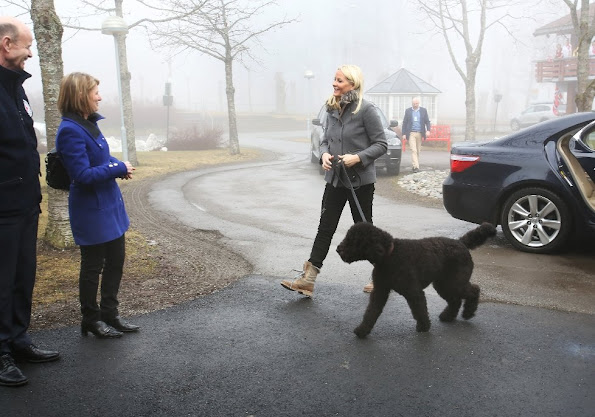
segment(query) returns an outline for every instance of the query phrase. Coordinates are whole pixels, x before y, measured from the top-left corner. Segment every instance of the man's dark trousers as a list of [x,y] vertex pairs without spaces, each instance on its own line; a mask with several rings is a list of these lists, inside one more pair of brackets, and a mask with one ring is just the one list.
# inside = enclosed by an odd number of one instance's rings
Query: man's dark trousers
[[39,214],[39,208],[33,208],[26,214],[0,218],[0,353],[10,353],[12,347],[23,348],[31,344],[31,340],[27,332],[30,323],[32,295],[35,282],[36,266],[36,248]]

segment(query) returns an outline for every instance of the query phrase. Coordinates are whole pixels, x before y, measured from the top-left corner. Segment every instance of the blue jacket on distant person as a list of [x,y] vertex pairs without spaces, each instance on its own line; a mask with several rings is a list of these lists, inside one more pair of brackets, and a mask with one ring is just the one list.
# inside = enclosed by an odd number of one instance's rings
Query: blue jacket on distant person
[[70,222],[75,243],[79,245],[93,245],[108,242],[121,237],[129,227],[129,220],[119,186],[116,179],[127,175],[127,169],[124,163],[111,156],[108,143],[97,125],[97,121],[104,118],[95,112],[87,120],[77,114],[64,114],[56,138],[56,148],[62,159],[72,181],[70,186],[69,203]]
[[[426,132],[431,131],[431,125],[427,110],[426,108],[419,106],[420,122],[420,132],[424,141],[426,138]],[[402,123],[402,133],[409,141],[409,136],[412,130],[413,119],[412,115],[413,111],[412,106],[406,109],[403,122]]]

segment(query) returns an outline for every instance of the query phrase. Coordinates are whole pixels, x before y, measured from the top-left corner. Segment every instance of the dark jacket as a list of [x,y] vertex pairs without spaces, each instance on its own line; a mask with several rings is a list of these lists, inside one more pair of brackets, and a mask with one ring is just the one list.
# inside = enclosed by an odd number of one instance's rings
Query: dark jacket
[[73,114],[64,114],[56,138],[56,148],[62,158],[64,165],[73,181],[70,187],[69,200],[69,217],[75,243],[79,245],[93,245],[107,242],[121,237],[129,227],[129,219],[126,212],[123,199],[116,178],[127,175],[127,169],[124,163],[111,156],[107,142],[97,125],[97,121],[104,118],[97,114],[90,115],[88,120]]
[[[419,106],[420,118],[420,122],[422,138],[425,140],[426,138],[426,132],[431,130],[431,126],[430,122],[426,108]],[[411,131],[413,121],[412,118],[412,108],[410,107],[406,109],[402,125],[402,132],[408,141]]]
[[32,111],[22,84],[31,75],[24,71],[13,71],[0,65],[0,217],[6,217],[31,213],[32,210],[39,210],[41,195],[39,179],[40,169],[40,160],[37,148],[37,140],[33,126]]
[[[329,111],[323,137],[321,141],[320,154],[328,153],[334,156],[348,154],[357,154],[362,161],[350,169],[356,174],[352,180],[354,186],[376,183],[376,171],[374,161],[386,153],[387,149],[387,141],[382,123],[373,103],[363,99],[360,110],[354,115],[353,112],[357,106],[357,102],[347,103],[341,118],[338,110],[333,109]],[[348,187],[349,185],[338,182],[333,170],[325,172],[325,181],[335,186],[343,186]]]

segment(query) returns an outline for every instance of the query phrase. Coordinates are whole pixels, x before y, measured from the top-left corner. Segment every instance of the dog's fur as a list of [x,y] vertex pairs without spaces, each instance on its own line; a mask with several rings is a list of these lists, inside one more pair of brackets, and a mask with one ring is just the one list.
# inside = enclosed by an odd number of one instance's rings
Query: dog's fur
[[424,290],[431,282],[437,292],[448,304],[438,317],[442,322],[454,321],[464,300],[462,315],[463,319],[471,319],[475,314],[479,300],[480,288],[470,281],[474,265],[469,250],[478,247],[497,233],[493,224],[485,223],[456,240],[444,237],[433,237],[416,240],[402,239],[395,239],[388,233],[369,223],[362,222],[353,225],[336,249],[343,261],[349,263],[361,260],[367,260],[374,265],[372,277],[374,286],[368,305],[361,323],[354,331],[358,337],[364,338],[371,332],[386,303],[391,289],[404,296],[417,323],[416,330],[421,333],[430,330],[430,323]]

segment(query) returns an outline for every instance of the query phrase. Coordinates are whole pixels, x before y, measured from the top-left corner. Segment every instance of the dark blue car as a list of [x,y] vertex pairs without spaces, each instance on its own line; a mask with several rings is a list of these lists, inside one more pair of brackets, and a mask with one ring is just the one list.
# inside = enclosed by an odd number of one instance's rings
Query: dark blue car
[[478,224],[485,221],[500,225],[507,239],[517,248],[523,251],[535,253],[549,253],[563,249],[571,238],[587,230],[595,230],[595,112],[573,114],[538,124],[502,138],[484,143],[467,143],[454,145],[451,150],[451,172],[443,184],[443,202],[446,209],[453,217]]

